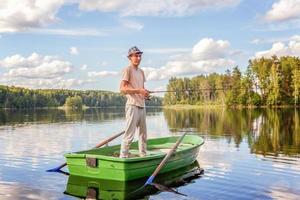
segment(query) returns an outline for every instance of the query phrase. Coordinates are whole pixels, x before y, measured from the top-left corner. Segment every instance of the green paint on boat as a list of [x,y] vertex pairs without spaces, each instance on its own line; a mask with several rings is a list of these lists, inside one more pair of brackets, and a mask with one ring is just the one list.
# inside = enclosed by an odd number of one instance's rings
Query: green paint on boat
[[[64,193],[68,195],[86,199],[144,199],[145,196],[151,195],[157,193],[157,189],[151,186],[143,188],[143,190],[136,190],[143,186],[147,178],[143,178],[130,181],[119,181],[99,179],[93,178],[76,176],[70,175],[67,183],[66,188]],[[156,182],[165,186],[172,187],[179,187],[188,183],[195,179],[200,177],[201,173],[201,169],[197,161],[187,166],[165,173],[161,174],[156,177]]]
[[[136,142],[132,143],[129,158],[119,158],[120,145],[109,146],[105,147],[72,153],[64,154],[67,160],[67,164],[70,174],[73,175],[110,180],[125,181],[132,180],[144,177],[150,176],[166,154],[166,153],[176,142],[179,136],[171,136],[173,137],[156,138],[147,140],[147,156],[143,157],[138,157],[138,143]],[[194,135],[186,135],[174,154],[173,155],[159,173],[168,172],[191,164],[196,160],[200,147],[204,142],[200,136]]]

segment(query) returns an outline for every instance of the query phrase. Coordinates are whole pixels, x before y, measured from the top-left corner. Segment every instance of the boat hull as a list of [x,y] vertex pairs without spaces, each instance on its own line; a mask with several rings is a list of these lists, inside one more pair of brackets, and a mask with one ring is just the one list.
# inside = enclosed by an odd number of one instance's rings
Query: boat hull
[[[178,138],[177,136],[173,137],[150,139],[148,141],[148,149],[146,157],[140,157],[134,156],[130,158],[120,158],[116,157],[120,149],[120,145],[113,146],[67,154],[65,155],[69,171],[72,175],[111,180],[125,181],[137,179],[144,177],[150,176],[167,153],[162,150],[167,150],[171,148]],[[193,135],[187,135],[182,142],[175,153],[171,157],[166,164],[161,170],[160,173],[168,172],[191,164],[196,160],[200,147],[203,143],[203,139],[201,137]],[[131,145],[132,150],[130,151],[133,156],[138,153],[137,147],[138,145],[136,142]]]

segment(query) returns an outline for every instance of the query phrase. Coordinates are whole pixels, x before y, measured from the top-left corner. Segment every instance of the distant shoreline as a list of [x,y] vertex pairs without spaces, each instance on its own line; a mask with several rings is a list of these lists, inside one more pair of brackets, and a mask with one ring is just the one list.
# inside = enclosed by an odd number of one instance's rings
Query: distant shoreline
[[[261,109],[270,108],[270,109],[277,108],[300,108],[300,106],[289,105],[273,106],[236,106],[216,105],[199,105],[181,104],[177,104],[176,105],[172,105],[152,106],[146,106],[146,108],[154,108],[171,109],[175,109],[173,110],[180,109],[210,109],[221,108],[240,109],[258,109],[263,108]],[[71,107],[59,106],[57,107],[46,107],[26,108],[0,108],[0,110],[46,110],[50,109],[57,110],[68,110],[72,109]],[[125,105],[123,106],[116,106],[98,107],[94,107],[84,106],[83,105],[82,110],[91,109],[115,109],[120,108],[124,109]],[[81,110],[79,109],[74,109],[77,110]]]
[[272,109],[273,108],[300,108],[300,106],[296,105],[297,106],[292,105],[288,105],[272,106],[266,106],[268,105],[260,106],[245,106],[239,105],[241,106],[236,106],[218,105],[199,105],[181,104],[178,104],[174,105],[168,105],[162,106],[163,108],[170,109],[198,109],[215,108],[222,108],[239,109],[257,109],[264,108],[262,109],[268,108]]

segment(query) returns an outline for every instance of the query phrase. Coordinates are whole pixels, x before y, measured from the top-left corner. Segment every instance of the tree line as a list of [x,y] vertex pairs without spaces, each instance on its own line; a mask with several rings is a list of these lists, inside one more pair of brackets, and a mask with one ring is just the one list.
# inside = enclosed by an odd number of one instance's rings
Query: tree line
[[223,74],[214,73],[207,75],[201,75],[191,78],[171,78],[167,86],[167,90],[172,91],[165,94],[163,103],[166,105],[185,104],[198,105],[207,105],[211,104],[216,105],[241,106],[271,106],[292,105],[299,106],[300,102],[300,61],[299,57],[288,56],[279,58],[275,56],[271,58],[262,58],[249,60],[249,64],[245,73],[241,72],[238,66],[234,67],[232,71],[228,70]]
[[[83,91],[77,90],[55,89],[36,89],[36,90],[19,87],[10,86],[6,86],[0,85],[0,108],[14,108],[21,109],[34,108],[57,107],[65,105],[73,105],[72,103],[77,104],[74,106],[78,107],[78,102],[79,102],[86,106],[91,107],[113,107],[124,106],[126,102],[126,97],[118,93],[106,91],[90,90]],[[146,106],[160,106],[162,103],[162,99],[158,97],[153,97],[150,101],[146,101]],[[65,101],[68,100],[68,102]]]

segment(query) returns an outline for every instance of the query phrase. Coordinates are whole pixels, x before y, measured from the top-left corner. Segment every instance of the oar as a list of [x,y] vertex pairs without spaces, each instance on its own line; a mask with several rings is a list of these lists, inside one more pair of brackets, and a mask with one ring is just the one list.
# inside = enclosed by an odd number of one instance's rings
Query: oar
[[179,145],[187,133],[186,131],[177,141],[170,151],[167,154],[155,170],[150,177],[149,177],[144,185],[144,186],[149,185],[151,185],[152,184],[155,177],[163,167],[168,160],[176,150]]
[[[122,132],[110,137],[111,138],[108,138],[105,140],[97,144],[94,148],[98,148],[108,143],[121,135],[125,133],[125,131],[122,131]],[[68,164],[66,163],[63,164],[55,168],[47,170],[47,172],[59,172],[61,168],[65,167]]]
[[[137,193],[142,190],[148,185],[153,185],[155,187],[159,190],[160,190],[164,187],[160,187],[159,184],[153,184],[153,181],[156,175],[158,174],[161,169],[172,155],[176,150],[179,145],[187,133],[186,131],[176,142],[174,145],[166,155],[152,174],[147,180],[144,185],[130,193]],[[165,191],[170,191],[168,190],[162,190]]]

